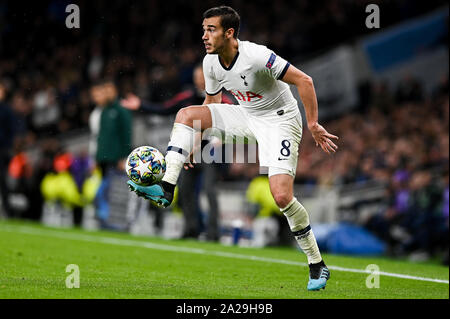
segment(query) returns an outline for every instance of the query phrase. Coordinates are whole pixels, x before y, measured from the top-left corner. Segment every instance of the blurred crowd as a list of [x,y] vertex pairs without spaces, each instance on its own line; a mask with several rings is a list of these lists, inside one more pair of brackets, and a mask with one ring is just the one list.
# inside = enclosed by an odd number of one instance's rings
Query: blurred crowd
[[449,140],[448,125],[448,77],[443,78],[441,84],[431,96],[425,95],[419,82],[408,76],[395,90],[389,89],[386,83],[375,83],[371,85],[367,98],[360,97],[368,104],[362,104],[359,112],[352,112],[327,123],[327,129],[340,137],[339,142],[339,151],[331,156],[322,156],[314,147],[311,135],[304,131],[303,141],[300,150],[301,161],[298,166],[298,181],[304,183],[324,184],[335,185],[353,183],[364,183],[371,180],[375,180],[386,183],[399,176],[411,177],[414,173],[424,170],[436,173],[443,173],[448,165]]
[[419,82],[410,77],[405,78],[395,91],[391,91],[385,83],[379,83],[373,86],[367,105],[360,114],[352,113],[328,124],[330,129],[343,139],[339,151],[334,157],[310,161],[310,166],[303,167],[304,172],[312,171],[314,177],[322,183],[358,183],[362,185],[370,181],[377,181],[387,186],[383,208],[366,222],[366,227],[387,243],[392,255],[419,254],[417,258],[427,258],[438,255],[444,258],[444,262],[448,265],[449,205],[449,108],[448,75],[441,80],[441,84],[431,94],[425,94]]
[[[192,1],[172,0],[170,7],[159,1],[76,1],[80,8],[81,24],[80,29],[69,29],[65,27],[66,6],[73,1],[55,0],[26,3],[26,7],[20,2],[0,2],[0,77],[9,90],[8,100],[17,118],[17,130],[27,137],[25,142],[29,145],[39,136],[59,134],[78,129],[87,128],[89,115],[93,107],[89,97],[89,86],[102,77],[114,78],[118,84],[119,94],[123,96],[128,92],[133,92],[145,100],[157,102],[165,101],[192,83],[192,70],[205,54],[201,44],[201,23],[204,10],[218,4],[214,1]],[[288,60],[294,58],[306,58],[311,55],[369,32],[364,23],[366,16],[365,1],[353,0],[329,0],[317,2],[305,1],[224,1],[239,12],[242,17],[240,39],[249,40],[266,45]],[[383,12],[382,21],[384,27],[424,13],[447,2],[440,0],[418,1],[393,0],[389,1],[370,1],[380,5]]]
[[[9,188],[29,195],[28,209],[23,217],[39,218],[42,205],[41,182],[49,172],[59,173],[69,170],[79,194],[83,194],[83,184],[93,173],[94,163],[89,154],[67,154],[58,140],[66,134],[88,130],[90,117],[95,107],[90,90],[93,84],[105,78],[114,79],[120,97],[132,91],[142,99],[156,103],[166,101],[182,90],[192,86],[192,71],[204,55],[201,39],[201,23],[204,10],[218,4],[214,1],[192,1],[172,0],[170,7],[158,1],[77,1],[81,14],[81,29],[65,28],[66,7],[71,1],[52,1],[27,2],[0,2],[0,164],[2,197]],[[296,179],[297,183],[316,185],[340,185],[378,181],[388,186],[387,209],[370,221],[368,227],[386,236],[387,241],[397,244],[399,237],[385,230],[395,224],[411,235],[400,243],[399,250],[417,249],[419,236],[423,236],[424,224],[446,226],[448,231],[448,160],[449,146],[448,123],[448,76],[431,95],[424,92],[421,83],[409,77],[397,88],[391,88],[385,82],[362,84],[359,109],[326,123],[327,130],[340,137],[338,153],[326,157],[314,144],[310,133],[304,128]],[[286,59],[305,59],[340,43],[354,40],[370,31],[364,26],[366,1],[352,0],[303,1],[224,1],[239,12],[242,18],[239,39],[265,44]],[[374,1],[381,6],[383,27],[423,14],[447,2],[439,0],[419,1],[402,0]],[[257,173],[257,168],[234,164],[222,167],[220,179],[233,180],[252,179]],[[39,146],[39,159],[32,162],[25,151],[32,146]],[[404,216],[427,216],[423,212],[432,212],[438,219],[418,218],[404,218]],[[420,242],[428,249],[434,245],[435,238]],[[19,196],[12,199],[16,208],[24,202]],[[68,200],[78,208],[81,202]],[[92,190],[86,197],[92,200]],[[432,232],[437,228],[425,228]]]

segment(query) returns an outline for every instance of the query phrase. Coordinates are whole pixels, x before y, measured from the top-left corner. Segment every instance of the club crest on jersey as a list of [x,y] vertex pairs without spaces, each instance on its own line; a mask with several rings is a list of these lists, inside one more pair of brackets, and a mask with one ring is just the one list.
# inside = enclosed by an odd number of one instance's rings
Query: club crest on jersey
[[274,61],[275,63],[276,55],[273,53],[272,53],[267,63],[266,62],[266,67],[270,69],[273,65]]
[[245,87],[246,86],[248,86],[248,84],[245,79],[247,77],[242,75],[241,76],[242,80],[243,79]]

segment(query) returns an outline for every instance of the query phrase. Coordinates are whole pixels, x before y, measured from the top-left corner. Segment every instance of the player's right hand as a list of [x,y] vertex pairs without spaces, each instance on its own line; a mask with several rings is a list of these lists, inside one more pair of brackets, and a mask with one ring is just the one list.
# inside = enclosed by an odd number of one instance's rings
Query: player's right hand
[[183,165],[185,170],[187,170],[190,168],[194,168],[195,161],[194,160],[194,154],[198,153],[196,152],[201,152],[201,148],[202,134],[199,132],[198,131],[195,135],[194,143],[193,148],[189,155],[189,162],[188,162]]
[[139,97],[132,93],[128,93],[130,94],[127,94],[126,98],[121,100],[120,103],[123,107],[131,110],[135,110],[139,109],[141,105],[141,101]]

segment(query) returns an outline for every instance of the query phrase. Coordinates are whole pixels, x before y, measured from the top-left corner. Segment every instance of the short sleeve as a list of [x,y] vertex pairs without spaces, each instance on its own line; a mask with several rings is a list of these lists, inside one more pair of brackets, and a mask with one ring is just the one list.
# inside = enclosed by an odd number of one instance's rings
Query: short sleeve
[[281,80],[289,67],[290,63],[283,58],[279,56],[271,50],[264,46],[259,46],[257,54],[259,63],[259,66],[261,70],[268,73],[272,77],[277,80]]
[[208,55],[206,55],[203,61],[203,70],[205,82],[205,88],[206,94],[207,94],[212,96],[218,94],[222,89],[222,87],[218,81],[215,77],[212,64],[209,62],[210,60]]

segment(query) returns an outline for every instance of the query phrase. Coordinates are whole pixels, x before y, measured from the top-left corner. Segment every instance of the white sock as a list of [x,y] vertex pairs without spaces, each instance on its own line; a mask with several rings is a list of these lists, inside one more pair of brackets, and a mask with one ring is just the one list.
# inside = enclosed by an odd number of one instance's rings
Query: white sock
[[194,134],[195,130],[190,127],[180,123],[175,123],[172,130],[170,140],[168,146],[167,153],[165,157],[166,165],[166,171],[164,176],[162,180],[174,185],[176,185],[178,177],[185,162],[189,155],[192,150],[194,138]]
[[285,208],[279,210],[285,215],[287,219],[292,232],[297,242],[304,253],[306,254],[309,264],[319,263],[322,259],[315,237],[309,223],[309,217],[307,212],[305,208],[299,203],[295,197]]

